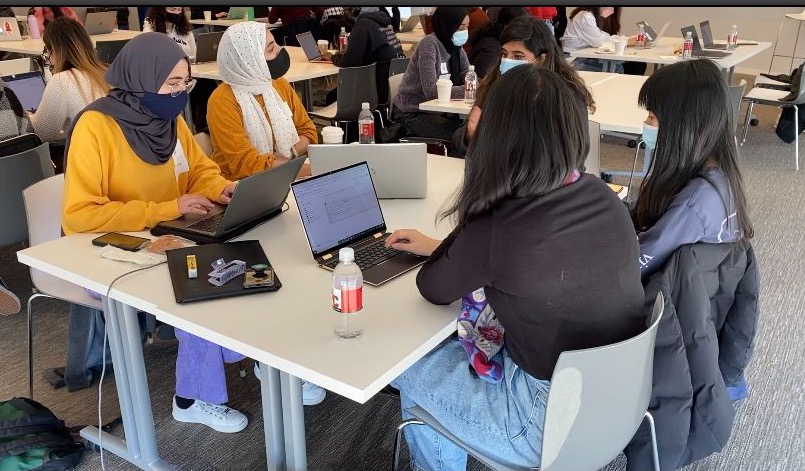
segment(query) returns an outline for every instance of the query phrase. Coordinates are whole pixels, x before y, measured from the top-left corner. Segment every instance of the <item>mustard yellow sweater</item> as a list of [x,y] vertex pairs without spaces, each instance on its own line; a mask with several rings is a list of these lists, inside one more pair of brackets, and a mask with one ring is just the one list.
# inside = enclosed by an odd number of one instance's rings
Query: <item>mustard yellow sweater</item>
[[[220,167],[223,175],[234,180],[243,178],[272,167],[276,157],[272,154],[260,154],[250,141],[243,120],[241,109],[230,86],[222,82],[211,95],[208,102],[207,119],[213,147],[213,158]],[[292,113],[295,126],[300,138],[305,137],[312,143],[317,143],[316,127],[309,117],[300,99],[287,80],[280,78],[271,82],[283,101],[287,103]],[[264,113],[266,113],[263,97],[259,95],[256,98]]]
[[220,168],[205,155],[194,139],[184,120],[179,117],[177,134],[187,161],[187,169],[176,167],[173,157],[163,165],[152,165],[139,158],[129,146],[117,122],[112,118],[96,111],[88,111],[81,116],[73,132],[67,158],[62,223],[64,233],[138,231],[154,226],[160,222],[180,217],[177,198],[186,193],[198,194],[215,201],[230,182],[220,175]]

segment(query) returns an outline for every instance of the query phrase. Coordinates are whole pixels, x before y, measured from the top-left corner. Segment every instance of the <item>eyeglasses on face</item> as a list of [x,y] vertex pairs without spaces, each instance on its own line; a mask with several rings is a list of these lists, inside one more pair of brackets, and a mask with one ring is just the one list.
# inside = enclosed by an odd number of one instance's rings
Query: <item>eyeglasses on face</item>
[[186,81],[177,83],[170,86],[170,97],[176,97],[185,90],[189,94],[193,89],[196,84],[197,80],[193,78]]

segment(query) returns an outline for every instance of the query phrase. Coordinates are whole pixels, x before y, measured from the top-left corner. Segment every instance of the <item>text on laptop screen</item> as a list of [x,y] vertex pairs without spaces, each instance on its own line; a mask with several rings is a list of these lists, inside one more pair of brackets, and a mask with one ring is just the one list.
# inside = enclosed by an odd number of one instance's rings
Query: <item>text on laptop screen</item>
[[316,253],[323,253],[342,244],[346,244],[371,234],[384,227],[384,221],[367,165],[363,163],[297,183],[293,187],[294,195],[312,251]]
[[19,100],[24,110],[29,111],[35,111],[38,107],[41,101],[45,88],[45,83],[39,73],[33,72],[34,73],[22,74],[12,77],[4,77],[3,80],[10,89],[12,90]]

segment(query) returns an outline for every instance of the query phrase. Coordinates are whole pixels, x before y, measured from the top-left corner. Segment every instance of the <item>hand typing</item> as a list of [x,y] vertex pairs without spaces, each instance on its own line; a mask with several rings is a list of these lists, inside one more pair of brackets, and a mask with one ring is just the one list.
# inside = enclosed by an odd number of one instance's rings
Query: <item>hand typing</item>
[[441,242],[440,240],[431,238],[414,229],[403,229],[393,232],[385,241],[385,246],[397,250],[404,251],[418,255],[426,256],[430,256],[434,250],[438,247]]

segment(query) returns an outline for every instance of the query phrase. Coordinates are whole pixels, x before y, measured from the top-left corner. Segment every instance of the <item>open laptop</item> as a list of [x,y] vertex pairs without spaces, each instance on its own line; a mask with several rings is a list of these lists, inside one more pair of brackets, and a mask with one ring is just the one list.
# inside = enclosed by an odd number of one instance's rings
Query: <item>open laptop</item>
[[150,231],[155,235],[176,234],[198,242],[207,242],[211,239],[223,241],[233,238],[272,218],[280,213],[290,190],[290,183],[295,179],[305,160],[299,158],[240,180],[229,204],[225,205],[214,203],[215,207],[206,215],[184,215],[177,219],[160,223]]
[[685,38],[688,32],[690,32],[693,40],[693,46],[692,57],[697,58],[709,58],[714,59],[728,57],[733,52],[710,50],[704,50],[701,45],[694,25],[681,28],[682,36],[683,40]]
[[317,42],[312,33],[308,31],[296,35],[298,41],[309,62],[332,63],[332,61],[323,57],[318,47]]
[[427,145],[423,143],[397,143],[393,144],[354,144],[310,145],[307,150],[313,176],[365,161],[369,167],[378,198],[425,198],[427,193]]
[[247,15],[248,7],[230,7],[227,15],[227,19],[244,19]]
[[[699,23],[700,28],[702,35],[702,43],[704,49],[726,50],[727,44],[714,43],[711,27],[709,20],[706,20]],[[738,41],[737,46],[746,45],[756,45],[759,43],[753,42],[746,42]]]
[[356,262],[363,272],[364,282],[375,287],[423,264],[426,258],[386,248],[383,243],[389,235],[366,161],[343,168],[292,183],[291,186],[313,257],[321,268],[333,270],[338,262],[338,250],[348,246],[354,249]]
[[41,71],[29,72],[6,76],[0,78],[10,90],[11,89],[19,100],[24,110],[34,112],[37,110],[42,98],[46,85]]
[[23,39],[16,18],[12,17],[0,17],[0,41],[19,41]]
[[666,22],[662,27],[659,33],[655,32],[655,30],[645,21],[641,21],[636,23],[639,26],[643,25],[646,38],[646,48],[653,48],[657,45],[659,41],[664,35],[671,23],[670,21]]
[[112,33],[117,25],[117,11],[107,11],[105,12],[97,12],[87,13],[84,25],[88,35],[95,35]]
[[196,36],[196,53],[194,63],[200,63],[215,62],[217,59],[217,54],[218,46],[224,33],[223,31],[219,32],[201,33]]
[[399,32],[403,33],[411,31],[416,28],[416,25],[420,23],[420,15],[411,15],[401,26]]

